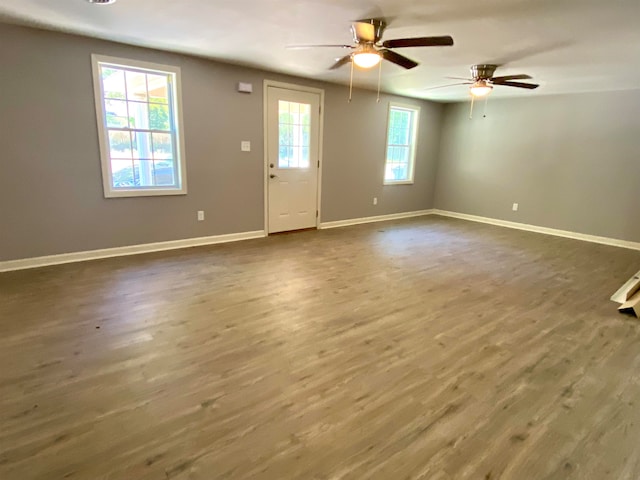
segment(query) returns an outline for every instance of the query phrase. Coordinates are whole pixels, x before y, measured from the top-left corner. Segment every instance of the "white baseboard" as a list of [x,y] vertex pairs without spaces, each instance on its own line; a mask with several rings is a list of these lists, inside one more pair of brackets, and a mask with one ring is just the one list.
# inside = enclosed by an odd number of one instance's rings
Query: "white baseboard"
[[[98,259],[155,252],[238,241],[266,237],[264,230],[253,231],[170,241],[95,250],[5,261],[0,261],[0,272],[26,269]],[[328,229],[360,224],[423,216],[432,214],[499,226],[602,244],[636,250],[640,250],[640,242],[635,242],[568,231],[509,221],[437,209],[424,210],[350,219],[321,223],[319,229]]]
[[98,259],[163,251],[199,246],[218,244],[265,237],[265,231],[253,231],[169,241],[120,247],[78,252],[6,261],[0,262],[0,272],[26,269]]
[[528,231],[573,239],[595,243],[619,247],[636,250],[640,250],[640,242],[635,242],[606,237],[597,236],[575,232],[515,222],[508,221],[473,215],[449,211],[434,209],[432,213],[438,215],[466,220],[509,228]]
[[399,219],[422,216],[433,214],[433,210],[429,209],[428,210],[424,210],[383,215],[357,218],[335,221],[321,223],[319,227],[321,229],[326,229],[342,227],[360,224],[385,221]]

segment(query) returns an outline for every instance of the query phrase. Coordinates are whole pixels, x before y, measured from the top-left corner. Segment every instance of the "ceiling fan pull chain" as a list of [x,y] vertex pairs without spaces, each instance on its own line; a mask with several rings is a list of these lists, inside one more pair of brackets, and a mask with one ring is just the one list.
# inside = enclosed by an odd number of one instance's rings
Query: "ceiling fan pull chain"
[[377,98],[377,103],[381,102],[380,101],[380,94],[381,80],[381,76],[382,62],[379,62],[379,74],[378,79]]
[[488,105],[489,96],[487,95],[485,98],[484,110],[483,114],[483,118],[486,118],[487,105]]
[[470,112],[469,118],[472,119],[472,116],[474,104],[475,96],[472,95],[471,97],[471,101]]
[[349,93],[349,97],[348,102],[350,103],[352,99],[352,95],[353,77],[354,64],[353,60],[351,60],[350,65],[351,66],[350,71],[350,76]]

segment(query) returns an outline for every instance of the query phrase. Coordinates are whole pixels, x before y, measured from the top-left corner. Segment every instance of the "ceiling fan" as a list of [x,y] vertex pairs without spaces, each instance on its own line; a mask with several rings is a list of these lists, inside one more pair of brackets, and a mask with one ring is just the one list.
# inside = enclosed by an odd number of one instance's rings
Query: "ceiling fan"
[[361,68],[371,68],[379,64],[382,58],[406,69],[417,67],[418,63],[391,50],[395,48],[451,46],[454,44],[452,37],[448,36],[416,37],[412,38],[388,40],[382,41],[382,37],[387,24],[383,19],[375,18],[371,19],[358,20],[351,25],[351,29],[355,43],[351,45],[342,44],[334,45],[293,45],[286,48],[300,48],[331,47],[352,49],[353,52],[337,60],[329,69],[336,69],[352,61]]
[[446,77],[451,79],[466,80],[463,82],[429,88],[427,90],[442,88],[459,85],[470,85],[469,90],[472,96],[477,97],[482,97],[488,95],[492,90],[495,85],[512,87],[528,89],[532,90],[538,88],[538,84],[520,82],[515,80],[529,80],[533,78],[526,74],[521,74],[502,76],[494,76],[495,71],[499,65],[487,64],[479,64],[471,66],[471,79],[456,77]]

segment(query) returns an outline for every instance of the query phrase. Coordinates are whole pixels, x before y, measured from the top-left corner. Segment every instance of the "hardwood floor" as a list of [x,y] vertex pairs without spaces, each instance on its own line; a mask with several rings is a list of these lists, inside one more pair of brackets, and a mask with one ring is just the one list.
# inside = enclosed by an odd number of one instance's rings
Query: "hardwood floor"
[[640,321],[618,313],[608,297],[640,267],[640,252],[443,218],[429,217],[270,237],[266,239],[0,274],[0,476],[1,480],[60,479],[332,479],[514,479],[638,480],[640,473]]

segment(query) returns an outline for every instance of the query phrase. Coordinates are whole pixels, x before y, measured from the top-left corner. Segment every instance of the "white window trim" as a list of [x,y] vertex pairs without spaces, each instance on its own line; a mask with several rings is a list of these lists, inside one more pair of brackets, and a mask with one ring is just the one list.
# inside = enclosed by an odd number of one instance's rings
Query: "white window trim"
[[[187,194],[187,186],[182,105],[181,72],[180,67],[100,55],[91,54],[94,89],[94,94],[99,142],[104,194],[106,198],[153,196],[182,195]],[[164,186],[158,187],[149,187],[130,189],[112,188],[111,165],[109,151],[109,145],[106,135],[105,115],[103,106],[102,89],[99,67],[99,63],[107,63],[126,68],[135,68],[144,70],[161,71],[173,73],[175,78],[173,101],[173,109],[175,113],[176,137],[176,150],[178,154],[177,171],[180,181],[180,188],[173,188]]]
[[[387,124],[385,140],[384,162],[383,179],[383,185],[405,185],[414,184],[415,161],[418,138],[418,130],[420,115],[420,106],[409,104],[390,102],[388,106],[387,119]],[[390,115],[392,108],[396,108],[414,111],[414,120],[411,135],[411,145],[409,163],[409,179],[405,180],[386,180],[385,178],[390,125],[391,117]]]

